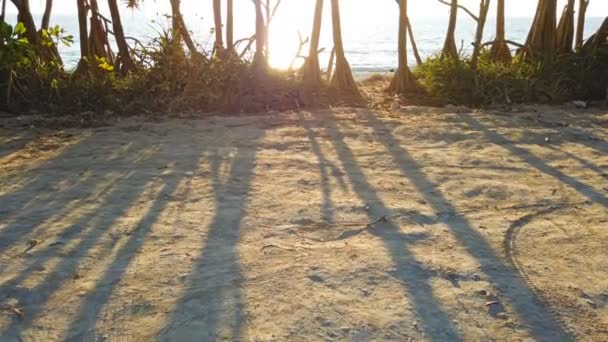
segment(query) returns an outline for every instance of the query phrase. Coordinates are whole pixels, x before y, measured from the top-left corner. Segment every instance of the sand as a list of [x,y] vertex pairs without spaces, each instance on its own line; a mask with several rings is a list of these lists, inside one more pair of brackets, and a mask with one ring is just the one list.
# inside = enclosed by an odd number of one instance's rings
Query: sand
[[152,121],[133,118],[100,127],[53,130],[40,127],[28,118],[0,120],[0,341],[200,341],[223,340],[264,341],[413,341],[426,340],[515,341],[608,340],[608,111],[552,107],[522,107],[515,111],[406,107],[391,111],[345,108],[245,116]]

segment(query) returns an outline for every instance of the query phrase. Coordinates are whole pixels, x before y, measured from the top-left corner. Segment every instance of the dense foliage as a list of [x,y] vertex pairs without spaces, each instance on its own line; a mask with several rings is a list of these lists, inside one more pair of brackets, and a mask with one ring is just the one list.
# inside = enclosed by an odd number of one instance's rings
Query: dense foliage
[[608,83],[608,47],[588,52],[561,54],[542,61],[527,59],[517,55],[509,64],[494,61],[490,58],[489,51],[484,51],[480,57],[477,69],[473,70],[468,58],[455,60],[444,60],[439,56],[431,57],[413,71],[423,88],[429,95],[447,102],[456,104],[479,105],[506,103],[557,103],[572,100],[605,100]]

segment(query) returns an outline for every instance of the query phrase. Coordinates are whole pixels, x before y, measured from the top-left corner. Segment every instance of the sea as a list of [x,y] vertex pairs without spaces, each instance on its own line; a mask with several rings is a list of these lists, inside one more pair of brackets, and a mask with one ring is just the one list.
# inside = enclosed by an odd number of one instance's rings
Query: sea
[[[395,12],[363,17],[358,14],[343,13],[342,27],[345,50],[349,62],[354,73],[388,72],[396,67],[397,59],[398,18]],[[296,56],[301,46],[300,55],[307,55],[309,46],[305,43],[311,29],[312,21],[312,13],[290,13],[282,15],[278,10],[270,27],[270,63],[277,68],[284,69],[299,65],[303,59]],[[166,14],[123,9],[122,18],[125,34],[136,39],[145,44],[149,43],[170,27],[170,19]],[[447,13],[434,17],[410,17],[412,27],[420,54],[424,58],[437,54],[443,46],[447,25]],[[200,49],[209,52],[213,45],[212,22],[208,13],[184,10],[184,18],[188,27]],[[76,66],[79,56],[78,31],[78,22],[75,14],[58,14],[52,16],[51,24],[65,28],[66,34],[74,35],[74,43],[70,46],[60,46],[59,49],[67,69]],[[457,42],[463,54],[471,52],[476,26],[476,22],[461,12],[456,31]],[[533,17],[509,17],[506,21],[507,39],[521,43],[525,40]],[[255,25],[252,13],[236,12],[235,17],[235,39],[250,37],[254,33]],[[327,64],[332,45],[331,25],[329,15],[325,15],[320,46],[324,49],[320,55],[322,66]],[[586,20],[585,38],[594,33],[604,19],[600,17],[590,17]],[[485,28],[484,42],[492,40],[495,32],[495,22],[493,18],[489,18]],[[415,64],[415,60],[410,48],[408,63]],[[12,22],[16,21],[16,16],[9,13],[7,21]],[[40,15],[35,15],[36,22],[40,22]],[[243,42],[238,49],[245,47]]]

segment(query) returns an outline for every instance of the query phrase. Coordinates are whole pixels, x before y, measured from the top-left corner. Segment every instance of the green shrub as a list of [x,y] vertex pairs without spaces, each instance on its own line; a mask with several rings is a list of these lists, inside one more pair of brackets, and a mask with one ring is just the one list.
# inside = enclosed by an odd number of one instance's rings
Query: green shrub
[[487,51],[483,52],[479,60],[477,71],[472,70],[468,59],[457,61],[443,60],[437,56],[430,58],[420,66],[414,69],[414,73],[425,91],[430,95],[450,103],[472,105],[483,105],[501,103],[528,103],[532,102],[545,103],[562,102],[577,99],[589,99],[604,98],[608,82],[608,58],[606,49],[599,49],[592,52],[563,54],[542,62],[522,59],[517,55],[511,64],[496,63],[491,61]]

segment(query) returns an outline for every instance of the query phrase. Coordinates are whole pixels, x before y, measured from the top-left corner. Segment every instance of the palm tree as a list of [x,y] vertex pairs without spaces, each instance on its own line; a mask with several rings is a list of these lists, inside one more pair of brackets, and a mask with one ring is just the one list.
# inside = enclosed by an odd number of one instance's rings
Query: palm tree
[[233,51],[234,47],[234,25],[233,4],[233,0],[227,0],[227,7],[226,30],[226,42],[227,48],[229,51]]
[[50,18],[53,4],[53,0],[46,0],[44,13],[43,14],[41,25],[41,29],[48,29],[49,27]]
[[223,56],[224,49],[223,40],[222,20],[221,15],[221,0],[213,0],[213,8],[215,31],[215,48],[217,56]]
[[2,2],[0,12],[0,23],[4,22],[6,11],[6,4],[7,0],[1,0]]
[[331,83],[338,90],[359,95],[358,89],[353,77],[351,69],[346,58],[342,40],[341,24],[339,6],[339,0],[331,0],[332,14],[333,39],[334,43],[336,63],[335,70]]
[[491,48],[490,53],[490,57],[494,62],[510,63],[512,58],[511,53],[508,46],[506,42],[505,27],[505,0],[498,0],[497,7],[496,32],[495,40]]
[[556,44],[558,49],[563,52],[571,51],[573,46],[574,40],[574,12],[575,0],[568,0],[567,4],[564,9],[557,28],[557,40]]
[[18,16],[17,18],[19,22],[23,23],[26,29],[25,35],[29,42],[38,48],[40,47],[40,39],[32,13],[30,7],[29,0],[11,0],[18,9]]
[[79,37],[81,58],[78,66],[77,71],[86,69],[86,62],[87,58],[91,55],[90,53],[88,37],[88,9],[85,0],[77,0],[78,19],[79,25]]
[[132,70],[134,66],[126,40],[117,3],[117,0],[108,0],[108,3],[111,15],[114,34],[117,45],[119,52],[119,57],[117,61],[120,61],[119,69],[121,73],[125,74]]
[[256,23],[256,50],[255,54],[254,61],[261,69],[266,69],[267,61],[265,55],[265,27],[264,16],[262,10],[262,5],[261,0],[254,0],[255,7]]
[[408,66],[407,53],[407,27],[408,23],[407,14],[407,0],[400,0],[399,7],[399,25],[398,48],[398,67],[390,84],[388,90],[397,93],[403,93],[411,89],[414,85],[415,80]]
[[541,56],[546,58],[552,56],[556,48],[557,37],[556,20],[557,0],[539,0],[534,20],[526,41],[525,47],[522,51],[524,52],[524,56],[529,57],[536,58]]
[[309,54],[303,68],[303,77],[306,83],[310,85],[317,85],[321,83],[321,73],[318,54],[322,20],[324,0],[316,0],[315,10],[312,33],[311,36]]
[[577,23],[576,38],[575,45],[577,50],[581,49],[583,45],[583,39],[585,23],[585,19],[587,8],[589,4],[589,0],[579,0],[579,7]]
[[458,53],[455,38],[455,30],[457,21],[458,5],[458,0],[452,0],[451,2],[450,15],[449,19],[448,28],[445,41],[442,52],[442,58],[447,57],[454,60],[458,60]]
[[477,23],[474,45],[474,49],[472,54],[471,59],[470,65],[472,70],[476,71],[477,69],[479,57],[481,53],[482,47],[482,40],[490,4],[490,0],[480,0],[480,8],[478,16],[472,16]]

